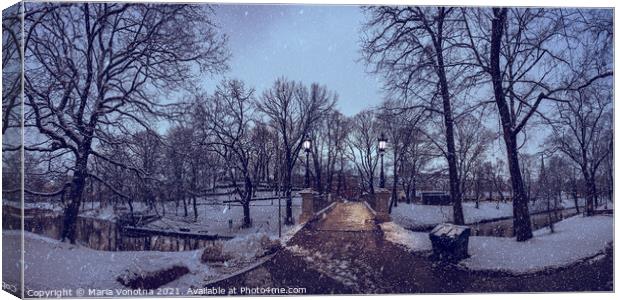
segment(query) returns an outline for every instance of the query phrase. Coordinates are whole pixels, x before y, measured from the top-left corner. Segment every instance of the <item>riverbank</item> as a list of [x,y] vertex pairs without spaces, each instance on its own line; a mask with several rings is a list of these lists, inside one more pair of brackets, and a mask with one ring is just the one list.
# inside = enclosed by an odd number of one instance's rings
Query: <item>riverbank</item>
[[[471,236],[469,242],[469,251],[470,257],[460,262],[460,266],[470,270],[479,271],[499,271],[512,274],[519,274],[534,273],[550,269],[560,268],[602,255],[608,247],[613,247],[613,215],[602,215],[587,217],[578,215],[563,220],[555,224],[554,233],[550,232],[548,228],[544,228],[534,231],[534,237],[526,242],[517,242],[514,238],[482,236]],[[412,252],[428,251],[433,250],[427,233],[409,231],[390,221],[381,226],[388,240],[405,247]]]
[[[453,218],[452,206],[442,205],[425,205],[414,203],[409,204],[403,203],[399,203],[397,207],[393,207],[391,215],[393,221],[399,225],[405,228],[417,231],[423,231],[430,230],[435,226],[442,223],[451,223]],[[509,219],[513,217],[513,207],[511,202],[489,202],[485,201],[479,203],[477,208],[475,202],[463,202],[463,213],[466,224],[474,225],[483,223]],[[530,204],[530,214],[534,215],[545,213],[546,206]],[[571,209],[574,209],[574,201],[565,199],[558,208],[559,211]]]
[[[262,241],[268,237],[257,234],[222,242],[222,247],[227,260],[220,262],[205,262],[201,259],[204,249],[189,251],[166,252],[156,251],[101,251],[63,242],[28,232],[24,232],[24,274],[26,290],[89,289],[128,289],[118,279],[145,276],[152,276],[176,268],[186,269],[187,273],[181,274],[169,282],[165,282],[161,287],[186,288],[220,280],[267,259]],[[19,250],[10,246],[21,243],[21,233],[17,231],[3,231],[3,266],[16,263],[21,259]],[[6,282],[19,282],[19,272],[4,272]],[[12,271],[19,271],[17,267]]]

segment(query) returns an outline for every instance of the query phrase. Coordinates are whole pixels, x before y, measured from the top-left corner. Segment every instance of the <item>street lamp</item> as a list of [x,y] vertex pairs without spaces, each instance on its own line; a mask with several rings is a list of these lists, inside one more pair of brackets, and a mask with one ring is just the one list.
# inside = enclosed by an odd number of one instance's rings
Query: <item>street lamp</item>
[[385,183],[383,157],[386,149],[387,143],[387,139],[383,133],[381,133],[381,135],[378,140],[379,144],[379,152],[381,161],[380,178],[380,188],[385,188]]
[[306,161],[305,180],[305,187],[308,188],[310,187],[309,170],[309,156],[311,145],[311,141],[310,139],[306,139],[303,143],[303,147],[306,154]]

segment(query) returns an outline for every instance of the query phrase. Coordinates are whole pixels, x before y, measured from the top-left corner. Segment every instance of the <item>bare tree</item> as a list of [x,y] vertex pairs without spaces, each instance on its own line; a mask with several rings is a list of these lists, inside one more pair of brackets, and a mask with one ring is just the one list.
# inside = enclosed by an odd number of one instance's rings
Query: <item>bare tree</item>
[[282,145],[282,151],[284,162],[284,186],[287,199],[286,204],[286,217],[285,224],[289,225],[294,223],[292,212],[292,175],[301,150],[304,139],[308,137],[311,128],[318,125],[319,120],[333,107],[336,96],[329,92],[326,87],[316,84],[312,84],[309,89],[299,83],[282,78],[277,80],[271,88],[265,91],[257,105],[258,110],[264,114],[277,132]]
[[472,178],[474,170],[479,162],[484,159],[484,155],[487,150],[489,145],[495,138],[491,131],[483,125],[482,120],[486,114],[483,112],[477,115],[469,114],[461,116],[457,121],[456,130],[456,134],[458,177],[461,191],[465,194],[470,188],[471,183],[473,182]]
[[[460,63],[456,55],[458,51],[458,40],[462,34],[456,21],[456,8],[444,7],[416,7],[383,6],[366,8],[369,18],[364,27],[365,33],[362,38],[362,50],[365,60],[374,67],[373,72],[385,74],[387,90],[399,94],[406,99],[415,99],[416,103],[409,107],[423,107],[442,116],[449,176],[450,194],[453,202],[454,222],[459,225],[464,223],[462,208],[462,192],[459,186],[454,126],[453,98],[459,93],[466,78],[463,74],[468,65]],[[441,104],[437,105],[432,102],[439,97]],[[431,98],[431,103],[424,102]]]
[[557,103],[557,113],[553,121],[553,132],[549,138],[554,147],[563,153],[579,167],[586,186],[586,214],[590,215],[593,213],[597,195],[596,179],[600,166],[611,154],[612,149],[611,142],[613,134],[612,129],[612,89],[607,85],[602,86],[594,85],[571,94],[568,102]]
[[342,152],[346,149],[345,144],[348,131],[346,128],[348,119],[337,110],[333,110],[326,113],[325,117],[321,119],[317,125],[310,130],[310,137],[312,141],[312,150],[311,152],[313,165],[315,185],[319,193],[327,192],[331,193],[334,186],[334,180],[337,173],[337,168],[339,161],[342,157]]
[[169,118],[174,105],[160,103],[159,99],[168,92],[177,91],[195,77],[196,71],[217,72],[225,69],[228,55],[224,46],[225,39],[218,35],[210,19],[210,10],[205,6],[125,3],[121,4],[101,3],[58,4],[54,3],[27,3],[25,19],[25,61],[26,75],[24,79],[26,109],[32,118],[26,121],[25,128],[35,128],[48,141],[27,146],[27,150],[46,152],[68,151],[66,158],[73,162],[69,169],[72,175],[68,197],[69,203],[65,209],[62,238],[75,242],[75,225],[87,177],[101,179],[88,172],[89,161],[94,157],[138,174],[144,174],[143,170],[132,168],[121,161],[96,150],[106,144],[113,145],[123,142],[116,139],[119,133],[127,134],[144,130],[151,131],[155,120],[161,117]]
[[401,180],[401,184],[404,190],[406,203],[410,204],[412,200],[416,197],[418,186],[424,183],[424,178],[421,178],[422,171],[429,165],[432,160],[440,155],[436,154],[434,146],[428,139],[426,135],[422,133],[420,129],[414,127],[411,131],[411,133],[404,142],[407,146],[405,151],[402,156],[402,161],[399,169]]
[[21,111],[20,107],[21,101],[22,56],[21,52],[22,40],[22,34],[21,5],[17,4],[3,11],[2,20],[2,83],[2,134],[4,135],[9,127],[20,127]]
[[[405,160],[410,159],[414,160],[414,164],[409,165],[410,169],[407,171],[415,173],[417,169],[415,163],[420,158],[416,157],[417,149],[410,149],[410,147],[417,147],[417,143],[415,134],[419,134],[419,128],[428,117],[428,115],[424,109],[402,109],[402,104],[395,101],[385,101],[380,108],[378,115],[382,132],[386,132],[389,143],[390,152],[389,154],[392,164],[392,185],[391,190],[392,194],[389,209],[390,213],[393,206],[397,206],[397,188],[400,184],[401,179],[402,165],[406,163]],[[415,181],[414,174],[408,173],[409,177],[403,180],[409,180],[408,187]],[[407,157],[408,152],[413,155]]]
[[[574,10],[558,10],[519,8],[494,8],[492,9],[462,9],[464,24],[470,44],[472,63],[476,64],[491,78],[493,95],[501,123],[513,193],[514,229],[518,241],[524,241],[532,238],[532,233],[528,208],[528,200],[523,181],[518,152],[520,135],[534,114],[545,117],[538,111],[544,99],[554,101],[565,92],[571,90],[578,90],[588,86],[597,80],[612,75],[608,68],[601,68],[592,73],[575,62],[582,58],[578,53],[588,47],[583,42],[593,32],[580,30],[584,14]],[[578,47],[580,51],[568,51]],[[590,23],[586,16],[585,23]]]
[[554,231],[552,216],[552,205],[551,207],[552,199],[552,185],[549,181],[547,174],[548,173],[545,167],[544,160],[541,156],[541,162],[539,174],[538,179],[539,192],[539,196],[546,204],[546,210],[549,228],[552,234]]
[[[21,143],[22,135],[21,124],[22,116],[21,104],[22,100],[21,95],[21,79],[22,61],[21,50],[22,42],[21,2],[6,9],[2,12],[2,105],[2,161],[3,165],[2,170],[3,178],[2,183],[3,199],[15,199],[21,196],[22,170],[22,152]],[[24,163],[31,159],[26,153],[25,155],[28,159]]]
[[[258,175],[257,159],[259,148],[254,138],[255,119],[253,106],[255,101],[254,96],[254,90],[246,88],[243,82],[236,80],[230,80],[221,82],[212,98],[206,103],[208,114],[207,125],[214,137],[212,141],[213,148],[221,157],[225,158],[229,177],[235,190],[239,197],[239,201],[243,208],[243,227],[251,227],[250,204]],[[238,184],[239,179],[242,183]]]
[[353,163],[357,171],[359,178],[359,183],[362,191],[371,194],[375,194],[375,174],[379,159],[378,146],[378,141],[380,128],[378,122],[375,111],[370,110],[365,110],[352,117],[350,130],[347,141],[348,149],[348,157]]

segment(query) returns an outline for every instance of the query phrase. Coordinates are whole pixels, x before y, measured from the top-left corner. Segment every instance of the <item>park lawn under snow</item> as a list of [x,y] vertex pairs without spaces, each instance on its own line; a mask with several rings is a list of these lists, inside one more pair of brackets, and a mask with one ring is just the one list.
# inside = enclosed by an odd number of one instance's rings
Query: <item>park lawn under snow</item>
[[596,255],[602,253],[607,245],[613,242],[613,217],[604,215],[589,217],[584,217],[579,215],[561,221],[555,224],[555,232],[551,234],[548,228],[543,228],[534,232],[534,238],[524,242],[518,242],[513,238],[505,238],[478,236],[470,237],[469,252],[471,257],[460,263],[467,268],[478,270],[500,270],[515,273],[526,273],[541,270],[547,268],[565,266]]
[[[177,230],[181,228],[186,228],[195,233],[199,233],[226,236],[241,236],[250,234],[263,233],[271,237],[278,237],[278,200],[263,200],[261,201],[253,201],[250,208],[250,216],[252,220],[252,228],[242,228],[243,208],[237,204],[220,204],[200,205],[198,208],[198,220],[194,220],[193,212],[190,208],[189,217],[184,217],[182,213],[175,215],[174,212],[169,212],[159,220],[149,223],[146,227],[153,229],[168,230]],[[286,210],[286,201],[282,198],[281,203],[282,233],[283,234],[293,228],[293,226],[285,226],[284,221]],[[301,199],[295,196],[292,207],[293,215],[296,222],[301,212]],[[232,219],[232,228],[229,227],[229,223]]]
[[[261,235],[250,235],[224,242],[224,251],[235,255],[223,265],[212,265],[200,263],[201,250],[174,252],[140,251],[101,251],[58,241],[25,231],[24,237],[25,243],[25,289],[51,290],[65,288],[75,289],[80,288],[116,289],[124,288],[116,279],[121,275],[130,273],[151,272],[168,268],[175,265],[187,267],[191,272],[163,286],[185,288],[202,286],[206,283],[218,280],[254,264],[258,263],[267,258],[256,258],[262,249],[260,245]],[[3,259],[5,264],[16,263],[21,259],[18,249],[14,246],[20,244],[20,231],[3,231]],[[19,273],[12,265],[2,267],[12,272],[3,272],[9,282],[19,282]]]
[[[613,217],[604,215],[589,217],[578,215],[561,221],[555,224],[555,232],[551,234],[547,227],[535,231],[533,239],[523,242],[517,242],[515,238],[476,236],[471,236],[469,240],[469,251],[470,257],[461,261],[461,265],[467,268],[475,270],[490,270],[503,271],[517,274],[534,272],[549,268],[555,268],[565,266],[587,258],[593,257],[603,252],[609,243],[613,243]],[[417,232],[409,231],[391,222],[381,224],[387,240],[406,247],[411,251],[424,251],[433,250],[427,232]]]
[[[430,205],[399,203],[397,207],[394,207],[391,215],[393,221],[401,226],[411,229],[425,229],[443,223],[452,222],[452,206]],[[463,213],[467,224],[476,223],[482,221],[495,219],[512,217],[513,208],[511,202],[479,202],[479,208],[475,208],[475,202],[463,202]],[[566,198],[561,205],[561,207],[568,208],[574,207],[574,203]],[[547,206],[535,205],[530,205],[530,212],[538,212]]]
[[[393,207],[391,217],[394,222],[406,228],[418,228],[431,227],[438,224],[452,221],[452,206],[429,205],[400,203],[397,207]],[[512,203],[499,203],[499,207],[496,202],[480,202],[479,208],[475,208],[475,202],[463,202],[463,212],[466,223],[473,223],[485,220],[512,216]]]

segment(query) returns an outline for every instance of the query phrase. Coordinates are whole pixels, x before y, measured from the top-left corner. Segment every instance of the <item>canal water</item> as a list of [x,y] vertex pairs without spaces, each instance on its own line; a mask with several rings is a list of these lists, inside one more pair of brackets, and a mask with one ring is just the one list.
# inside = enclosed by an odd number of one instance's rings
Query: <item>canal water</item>
[[[510,237],[514,237],[513,224],[513,218],[507,218],[499,220],[487,222],[481,222],[467,225],[471,228],[471,235],[478,236],[487,236]],[[549,226],[550,221],[555,223],[564,219],[578,214],[575,208],[570,208],[568,209],[558,210],[557,213],[551,212],[551,220],[547,212],[532,214],[530,218],[532,226],[532,230],[536,230],[544,227]]]
[[[91,249],[109,251],[183,251],[200,249],[217,242],[220,238],[210,236],[185,234],[181,235],[163,232],[159,234],[155,233],[140,233],[125,230],[114,221],[85,217],[78,217],[76,228],[76,242]],[[63,225],[62,215],[51,210],[35,209],[29,209],[25,211],[24,224],[24,230],[55,239],[60,239]],[[3,230],[20,230],[21,226],[20,210],[10,206],[3,206]]]

